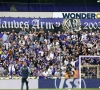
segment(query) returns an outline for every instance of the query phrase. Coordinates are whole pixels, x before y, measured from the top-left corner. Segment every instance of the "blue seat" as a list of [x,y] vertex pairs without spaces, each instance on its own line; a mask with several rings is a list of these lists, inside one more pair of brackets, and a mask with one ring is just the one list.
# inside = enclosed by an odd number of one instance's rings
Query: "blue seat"
[[72,10],[72,7],[66,7],[66,11],[69,12],[73,11]]
[[54,12],[59,12],[59,7],[54,7]]
[[75,12],[79,12],[79,8],[77,7],[73,7],[73,11]]
[[98,6],[97,11],[100,12],[100,7],[99,8]]
[[30,4],[29,11],[34,11],[34,9],[33,5]]
[[79,12],[86,12],[86,8],[84,7],[80,7],[79,10]]
[[9,11],[10,9],[6,3],[4,3],[3,6],[4,11]]
[[0,4],[0,11],[3,11],[3,8]]
[[40,7],[35,7],[34,10],[36,12],[40,12],[41,11]]
[[92,8],[92,12],[94,12],[98,11],[96,7],[92,7],[91,10]]
[[48,7],[48,12],[53,12],[54,11],[54,7]]
[[86,8],[87,12],[91,12],[92,11],[91,7],[88,7]]
[[48,11],[48,8],[44,7],[41,7],[41,11],[44,12]]

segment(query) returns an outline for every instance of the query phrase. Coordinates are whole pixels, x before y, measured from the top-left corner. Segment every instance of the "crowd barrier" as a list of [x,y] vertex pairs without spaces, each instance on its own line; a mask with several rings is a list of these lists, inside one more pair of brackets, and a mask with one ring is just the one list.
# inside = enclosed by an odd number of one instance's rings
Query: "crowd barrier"
[[[30,79],[29,81],[29,85],[30,89],[40,89],[44,88],[42,89],[47,88],[55,88],[53,89],[62,88],[64,89],[69,88],[79,88],[80,83],[78,82],[81,80],[77,79]],[[14,79],[9,79],[7,80],[3,79],[5,80],[0,80],[0,89],[20,89],[21,85],[21,79],[16,79],[18,80]],[[82,79],[81,82],[81,88],[99,88],[100,86],[100,79]],[[26,85],[23,87],[26,88]]]

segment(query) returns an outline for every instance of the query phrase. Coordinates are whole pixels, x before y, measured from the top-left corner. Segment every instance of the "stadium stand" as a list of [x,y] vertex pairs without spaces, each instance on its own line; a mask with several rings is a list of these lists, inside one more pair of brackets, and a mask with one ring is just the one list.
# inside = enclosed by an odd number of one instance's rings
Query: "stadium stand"
[[[7,32],[5,31],[0,33],[0,38],[1,36],[0,43],[0,76],[12,76],[10,75],[17,76],[21,76],[20,68],[22,65],[22,61],[26,61],[31,70],[31,72],[30,76],[34,77],[33,76],[41,78],[51,78],[55,76],[55,77],[59,78],[63,76],[64,77],[69,78],[71,77],[78,78],[77,72],[78,73],[76,64],[78,60],[79,55],[100,55],[100,31],[98,30],[94,32],[91,30],[90,32],[86,31],[72,32],[73,33],[65,32],[57,32],[53,33],[51,32],[45,33],[43,29],[42,29],[38,32],[37,32],[30,30],[29,31],[23,28],[21,28],[23,29],[18,31],[12,30],[12,32]],[[33,0],[27,3],[27,0],[23,1],[26,3],[19,2],[21,1],[17,2],[14,0],[16,2],[10,3],[12,2],[9,3],[5,0],[5,2],[1,2],[0,5],[0,11],[10,11],[11,6],[14,5],[17,11],[21,12],[24,11],[28,12],[26,11],[42,12],[44,11],[48,12],[57,11],[61,12],[68,11],[84,12],[93,11],[99,11],[100,9],[99,4],[98,4],[93,0],[87,0],[86,3],[88,7],[83,7],[85,6],[84,1],[76,0],[67,0],[69,1],[64,0],[64,2],[60,2],[63,0],[55,0],[57,1],[51,0],[53,1],[47,0],[42,0],[42,2],[36,1],[38,2],[31,2],[35,0]],[[83,68],[82,71],[83,75],[84,73],[87,77],[91,75],[95,77],[97,73],[95,68],[91,68],[86,71],[87,68]],[[87,62],[83,59],[82,58],[83,65],[91,63],[94,60],[90,59],[89,60],[91,61]],[[63,54],[64,56],[61,63],[60,62],[60,54]],[[91,64],[96,64],[96,65],[100,64],[100,58],[98,58],[97,62]],[[74,3],[77,2],[79,3]],[[93,3],[88,3],[91,2]],[[90,73],[93,72],[92,74]]]
[[22,12],[27,11],[42,12],[46,11],[47,12],[58,12],[56,11],[61,12],[67,12],[65,11],[70,12],[88,12],[92,11],[90,12],[96,12],[94,11],[98,12],[100,10],[99,3],[98,4],[96,0],[81,0],[83,1],[79,0],[63,0],[63,3],[62,0],[41,0],[43,1],[39,0],[34,1],[32,0],[27,0],[29,1],[25,0],[14,0],[13,2],[10,0],[9,1],[9,3],[7,0],[3,0],[5,1],[0,2],[0,11],[10,11],[10,7],[13,5],[16,7],[17,11],[21,12],[24,11]]
[[[0,39],[0,47],[1,45],[0,52],[0,75],[3,76],[8,76],[12,74],[14,75],[12,76],[19,76],[21,75],[20,70],[21,65],[22,67],[22,62],[25,61],[26,61],[31,70],[31,75],[29,76],[35,76],[41,78],[49,77],[50,78],[53,76],[60,77],[60,75],[62,76],[66,76],[66,78],[73,77],[76,75],[74,73],[77,67],[76,64],[79,55],[100,55],[100,34],[99,30],[94,32],[91,31],[91,33],[87,32],[80,31],[79,33],[75,32],[72,33],[60,32],[53,34],[51,33],[53,32],[48,32],[46,35],[45,33],[42,29],[38,32],[30,31],[23,29],[18,33],[17,33],[13,30],[11,33],[7,32],[1,32],[1,35],[2,39]],[[62,60],[61,67],[60,66],[60,59],[59,54],[63,54],[64,56]],[[87,62],[84,61],[84,59],[82,59],[82,63],[84,64],[86,63],[90,63],[94,60],[91,59],[92,61],[87,60]],[[100,58],[96,58],[99,60],[93,64],[98,65],[100,62]],[[94,70],[96,71],[97,70],[93,69]]]

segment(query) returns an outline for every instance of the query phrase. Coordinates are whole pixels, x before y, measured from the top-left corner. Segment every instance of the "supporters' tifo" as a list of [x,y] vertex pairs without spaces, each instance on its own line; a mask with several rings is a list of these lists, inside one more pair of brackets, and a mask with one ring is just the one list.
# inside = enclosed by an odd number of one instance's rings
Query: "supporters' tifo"
[[[79,55],[96,55],[94,56],[100,55],[100,34],[99,30],[92,32],[92,29],[90,32],[86,31],[72,32],[61,32],[59,31],[54,33],[54,34],[51,32],[45,33],[43,29],[42,29],[38,32],[32,31],[28,31],[25,29],[23,29],[19,31],[21,32],[16,33],[13,29],[10,33],[5,31],[0,33],[0,76],[21,76],[20,67],[21,69],[23,61],[26,61],[28,66],[29,66],[31,73],[30,72],[30,77],[32,76],[42,78],[49,78],[56,77],[58,78],[63,77],[68,78],[72,77],[74,78],[78,78],[78,69],[76,63],[78,60]],[[100,63],[100,58],[97,58],[96,62],[94,59],[86,58],[82,58],[82,65],[94,65],[92,64],[99,65]],[[91,75],[96,76],[96,70],[95,68],[93,69],[88,69],[83,72],[87,75],[86,76],[88,75],[88,70]],[[63,55],[61,59],[61,54]]]

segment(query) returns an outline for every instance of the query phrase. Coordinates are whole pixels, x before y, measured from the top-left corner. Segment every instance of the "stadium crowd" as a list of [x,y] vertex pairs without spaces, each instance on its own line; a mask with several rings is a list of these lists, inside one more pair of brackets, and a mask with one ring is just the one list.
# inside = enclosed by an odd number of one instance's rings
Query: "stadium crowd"
[[[18,33],[16,33],[13,29],[12,32],[7,32],[5,31],[0,34],[1,37],[0,42],[0,76],[7,76],[11,75],[15,76],[19,76],[21,75],[20,68],[22,66],[22,62],[25,61],[26,61],[28,66],[30,67],[30,72],[31,70],[30,76],[33,76],[41,78],[50,78],[54,76],[58,78],[60,78],[60,76],[63,76],[67,78],[73,77],[78,78],[78,59],[79,55],[100,55],[100,34],[99,30],[92,32],[92,29],[90,32],[86,31],[72,32],[73,33],[67,32],[62,32],[58,31],[58,32],[53,34],[53,33],[48,31],[47,33],[42,29],[38,32],[26,30],[27,29],[22,28],[22,30]],[[95,64],[100,64],[100,60],[97,60],[99,61]],[[83,59],[83,63],[88,63],[84,61]],[[63,56],[60,57],[61,53]]]
[[[100,57],[95,57],[95,56],[94,57],[88,57],[88,58],[87,57],[81,58],[82,62],[81,64],[84,66],[86,66],[81,68],[81,72],[85,74],[86,78],[96,78],[97,77],[97,72],[99,72],[97,71],[98,69],[97,68],[98,65],[100,65]],[[88,67],[90,64],[92,67]],[[86,67],[87,66],[87,67]]]

